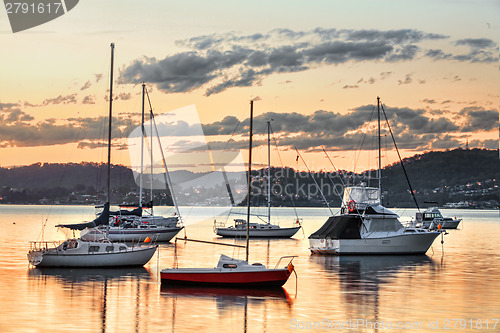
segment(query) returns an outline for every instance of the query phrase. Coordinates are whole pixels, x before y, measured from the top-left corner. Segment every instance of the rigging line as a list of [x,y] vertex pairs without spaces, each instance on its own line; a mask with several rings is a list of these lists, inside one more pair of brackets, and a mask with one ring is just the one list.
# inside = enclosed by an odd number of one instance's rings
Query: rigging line
[[150,116],[153,123],[157,139],[158,144],[162,159],[163,166],[165,172],[163,173],[166,185],[168,186],[171,197],[177,213],[177,215],[182,225],[184,225],[184,222],[179,210],[174,192],[173,185],[170,178],[166,161],[161,143],[161,142],[154,115],[148,91],[146,90],[146,94],[150,108]]
[[[362,148],[364,145],[367,134],[365,133],[363,133],[363,134],[358,145],[359,149],[357,151],[357,157],[355,152],[355,156],[353,169],[353,172],[356,172],[356,166],[358,162],[361,155],[361,152]],[[373,106],[368,123],[371,123],[372,120],[375,112],[375,108]]]
[[[322,149],[330,163],[334,169],[334,170],[339,177],[341,183],[344,189],[346,187],[345,183],[342,178],[343,177],[340,177],[338,170],[333,163],[333,162],[326,151],[324,146],[322,146]],[[330,173],[327,172],[327,175],[333,186],[335,187],[335,185],[332,178],[331,179]],[[340,198],[340,193],[339,196]]]
[[407,173],[405,168],[395,140],[394,136],[384,109],[383,105],[381,103],[381,107],[390,133],[395,147],[404,173],[406,179],[413,199],[416,205],[418,211],[420,212],[420,209],[417,201]]
[[315,183],[319,191],[331,214],[332,215],[334,215],[327,201],[321,188],[312,174],[305,161],[301,155],[296,147],[294,145],[294,148],[306,167],[309,173],[309,174]]
[[[286,171],[280,154],[277,141],[274,135],[274,132],[271,124],[270,123],[270,128],[272,139],[273,139],[276,150],[277,153],[279,158],[282,169]],[[299,219],[298,212],[294,202],[293,196],[294,195],[290,194],[290,198],[294,209],[294,213],[295,213],[297,219]],[[284,188],[286,189],[286,187],[289,183],[288,182],[288,177],[285,177],[285,184]],[[288,173],[286,172],[285,174],[287,175]]]

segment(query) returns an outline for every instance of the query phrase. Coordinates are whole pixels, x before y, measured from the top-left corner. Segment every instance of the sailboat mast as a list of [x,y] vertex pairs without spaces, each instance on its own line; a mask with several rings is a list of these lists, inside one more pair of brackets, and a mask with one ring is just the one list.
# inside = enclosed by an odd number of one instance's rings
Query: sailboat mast
[[377,96],[377,103],[378,123],[378,180],[379,196],[380,204],[382,204],[382,199],[381,192],[382,194],[381,185],[381,127],[380,106],[380,97]]
[[250,119],[249,142],[249,156],[248,167],[247,190],[247,217],[246,240],[246,260],[248,263],[249,257],[249,232],[250,210],[250,205],[251,187],[252,175],[251,177],[252,154],[252,146],[253,124],[253,101],[250,101]]
[[114,56],[114,47],[116,46],[112,42],[110,46],[111,48],[111,60],[110,81],[110,85],[109,108],[109,115],[108,138],[108,143],[107,176],[107,200],[109,203],[111,199],[110,194],[110,174],[111,166],[110,168],[111,162],[111,142],[112,120],[112,112],[113,90],[113,78]]
[[154,208],[153,201],[153,133],[153,122],[151,118],[152,112],[152,110],[150,110],[150,151],[150,178],[150,197],[151,205],[150,209],[151,215],[152,217],[154,215],[153,206]]
[[271,181],[270,166],[271,168],[270,161],[270,135],[270,121],[267,122],[268,138],[268,175],[267,173],[268,184],[268,224],[270,224],[271,212]]
[[144,136],[145,132],[144,127],[144,117],[145,95],[145,85],[143,82],[142,87],[142,104],[141,125],[141,158],[140,179],[140,183],[139,181],[140,187],[139,202],[139,206],[142,209],[143,184],[143,162],[144,140]]

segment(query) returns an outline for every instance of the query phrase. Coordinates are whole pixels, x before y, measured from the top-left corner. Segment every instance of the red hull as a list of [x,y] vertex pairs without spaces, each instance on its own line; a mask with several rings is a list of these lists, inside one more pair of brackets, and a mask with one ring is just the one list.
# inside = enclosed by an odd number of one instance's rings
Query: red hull
[[291,273],[288,269],[277,269],[273,270],[248,272],[192,272],[176,272],[172,270],[168,272],[161,272],[161,282],[169,284],[184,284],[193,285],[214,286],[237,287],[278,287],[284,285],[288,279]]

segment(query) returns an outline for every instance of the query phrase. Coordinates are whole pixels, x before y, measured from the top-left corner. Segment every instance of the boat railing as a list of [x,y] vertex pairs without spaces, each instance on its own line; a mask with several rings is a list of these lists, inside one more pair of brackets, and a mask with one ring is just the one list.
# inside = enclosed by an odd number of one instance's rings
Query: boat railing
[[29,241],[30,247],[30,251],[45,251],[56,248],[60,245],[61,241]]
[[292,262],[294,258],[295,258],[299,256],[295,256],[291,255],[292,256],[282,256],[278,261],[274,268],[275,269],[279,268],[282,260],[284,261],[288,260],[288,261],[285,267],[288,267]]
[[219,222],[216,220],[214,220],[213,226],[213,230],[215,233],[217,229],[221,228],[225,228],[225,222]]

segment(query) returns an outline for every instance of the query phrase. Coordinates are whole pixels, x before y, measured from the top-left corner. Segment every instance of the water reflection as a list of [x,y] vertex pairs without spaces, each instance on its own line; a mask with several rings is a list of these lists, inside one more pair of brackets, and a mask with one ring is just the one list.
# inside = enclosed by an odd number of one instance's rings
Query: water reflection
[[380,321],[380,308],[387,308],[389,304],[382,304],[382,300],[394,301],[397,293],[401,293],[402,289],[418,288],[420,283],[419,276],[422,271],[433,271],[439,269],[439,265],[427,255],[419,255],[415,256],[311,256],[311,261],[321,266],[324,271],[332,278],[338,278],[344,309],[349,318],[364,318],[375,321]]
[[30,279],[55,279],[63,283],[82,283],[94,281],[105,281],[110,280],[123,281],[132,278],[150,280],[152,276],[149,270],[144,267],[112,268],[62,268],[40,267],[33,267],[28,270],[28,275]]
[[[281,313],[287,309],[290,311],[293,305],[293,300],[284,288],[262,289],[229,288],[217,287],[170,286],[169,286],[161,286],[160,295],[171,305],[172,311],[172,330],[175,330],[176,319],[183,310],[177,310],[188,308],[192,304],[201,309],[211,309],[215,306],[215,313],[210,313],[210,310],[201,317],[207,322],[209,317],[212,319],[217,318],[224,331],[241,331],[245,332],[250,328],[265,332],[270,324],[274,319],[276,313]],[[179,323],[179,327],[187,328],[185,323]]]
[[[28,269],[28,279],[33,290],[40,291],[48,291],[43,295],[45,308],[55,307],[59,313],[77,313],[77,316],[71,316],[72,321],[78,322],[78,318],[85,318],[89,326],[100,324],[99,331],[106,332],[108,327],[119,327],[123,325],[130,327],[132,322],[136,332],[144,324],[141,320],[142,313],[146,310],[142,307],[145,296],[146,303],[151,292],[148,283],[143,283],[152,280],[152,273],[144,267],[130,268],[40,268],[36,267]],[[119,301],[124,297],[132,301],[125,304]]]

